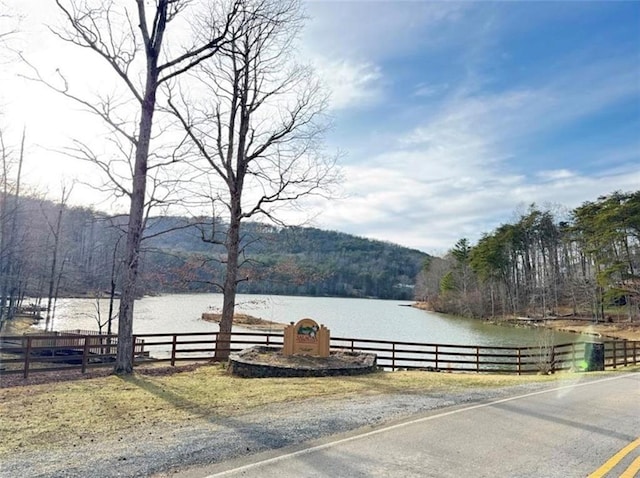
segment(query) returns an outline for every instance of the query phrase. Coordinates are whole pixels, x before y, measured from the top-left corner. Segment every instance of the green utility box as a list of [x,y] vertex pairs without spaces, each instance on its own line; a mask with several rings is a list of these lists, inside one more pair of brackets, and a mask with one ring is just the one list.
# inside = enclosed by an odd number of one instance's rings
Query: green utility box
[[586,367],[585,371],[605,371],[605,343],[599,343],[593,342],[591,343],[585,343],[585,355],[584,359],[586,363]]

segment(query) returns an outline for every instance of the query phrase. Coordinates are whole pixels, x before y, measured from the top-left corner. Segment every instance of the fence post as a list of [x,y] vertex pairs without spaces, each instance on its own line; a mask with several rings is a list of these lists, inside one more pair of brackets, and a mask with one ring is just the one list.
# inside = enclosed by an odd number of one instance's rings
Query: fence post
[[627,360],[627,352],[628,354],[627,347],[627,342],[625,339],[623,342],[623,355],[624,365],[625,367],[628,365]]
[[27,345],[25,355],[25,359],[23,376],[25,379],[28,378],[29,366],[29,362],[31,351],[32,344],[31,339],[32,341],[31,337],[27,337]]
[[351,353],[354,353],[355,349],[354,351],[354,341],[352,338],[351,343]]
[[83,375],[86,371],[89,349],[89,336],[85,335],[84,338],[84,342],[82,360],[81,372]]
[[266,334],[266,347],[270,347],[270,335],[268,334]]
[[517,374],[520,375],[521,375],[521,348],[518,347],[517,352]]
[[114,355],[114,357],[117,353],[117,350],[116,341],[114,338],[113,334],[109,335],[108,334],[107,345],[108,343],[107,354],[110,355]]
[[576,364],[576,356],[575,343],[573,342],[571,343],[572,353],[572,367],[571,365],[572,370],[576,370],[577,369]]
[[395,371],[395,342],[393,342],[392,345],[392,371]]
[[476,372],[479,373],[480,371],[480,363],[479,356],[480,358],[479,348],[481,347],[477,346],[476,347]]
[[172,342],[171,359],[171,366],[175,366],[176,353],[177,341],[177,335],[175,334],[174,333]]
[[612,348],[613,362],[613,368],[616,369],[617,362],[616,351],[616,345],[617,341],[612,341],[613,350]]
[[437,344],[435,346],[435,366],[436,372],[439,368],[439,356],[438,358],[439,348]]
[[132,338],[133,343],[132,348],[132,358],[131,356],[132,362],[132,367],[135,366],[135,359],[136,347],[137,339],[136,335],[133,335]]
[[555,373],[555,347],[557,346],[553,345],[551,346],[550,357],[550,372],[551,374]]

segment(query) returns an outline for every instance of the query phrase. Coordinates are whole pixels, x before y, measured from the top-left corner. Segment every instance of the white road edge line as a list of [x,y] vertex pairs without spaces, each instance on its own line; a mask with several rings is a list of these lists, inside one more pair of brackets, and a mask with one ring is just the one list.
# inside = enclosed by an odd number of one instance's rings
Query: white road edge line
[[270,458],[207,476],[204,478],[213,478],[229,476],[233,474],[240,473],[261,466],[287,459],[308,454],[345,443],[372,436],[391,430],[402,428],[407,426],[432,420],[476,409],[488,407],[497,404],[508,402],[542,394],[604,382],[628,377],[634,375],[630,373],[576,384],[567,385],[550,389],[537,391],[521,395],[500,399],[489,402],[474,405],[408,421],[389,426],[330,442]]

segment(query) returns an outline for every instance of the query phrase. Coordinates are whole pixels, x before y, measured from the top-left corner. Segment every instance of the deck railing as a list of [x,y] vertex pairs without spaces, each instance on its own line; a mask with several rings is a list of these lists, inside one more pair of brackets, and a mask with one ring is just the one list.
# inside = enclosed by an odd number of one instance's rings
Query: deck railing
[[[441,344],[333,337],[330,346],[333,351],[376,353],[378,366],[387,370],[427,370],[453,372],[499,373],[517,374],[546,373],[567,370],[581,370],[585,368],[585,343],[581,342],[553,345],[517,347]],[[89,368],[111,366],[116,357],[117,335],[79,334],[75,331],[50,335],[3,336],[0,340],[0,374],[22,373],[25,378],[31,372],[56,371],[79,368],[83,373]],[[152,362],[164,362],[173,366],[180,362],[215,361],[217,332],[135,334],[134,365]],[[605,368],[614,368],[640,363],[640,341],[611,340],[605,342]],[[239,332],[232,335],[228,351],[234,352],[253,346],[282,347],[283,334],[255,332]]]

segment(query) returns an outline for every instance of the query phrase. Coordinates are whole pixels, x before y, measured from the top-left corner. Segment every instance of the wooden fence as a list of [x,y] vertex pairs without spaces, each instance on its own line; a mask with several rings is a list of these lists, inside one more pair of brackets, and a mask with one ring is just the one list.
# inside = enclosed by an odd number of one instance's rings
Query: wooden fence
[[[455,345],[348,338],[331,338],[331,351],[360,352],[376,353],[378,365],[387,370],[415,369],[454,372],[499,373],[519,374],[544,373],[566,370],[583,370],[585,366],[585,342],[556,345],[513,347]],[[26,378],[30,372],[57,371],[71,369],[79,369],[84,373],[88,368],[110,366],[115,359],[117,336],[70,333],[60,333],[56,335],[40,335],[6,336],[0,338],[0,374],[21,373]],[[217,332],[197,332],[169,334],[135,334],[134,364],[164,362],[173,366],[180,362],[213,361],[217,337]],[[640,341],[611,340],[605,342],[605,368],[613,368],[640,363]],[[282,347],[283,334],[254,332],[233,333],[228,351],[233,352],[252,346]]]
[[[39,334],[28,334],[17,336],[0,336],[0,374],[21,372],[26,379],[30,371],[39,372],[49,372],[73,369],[80,369],[82,373],[86,373],[87,368],[105,366],[111,366],[115,359],[117,347],[117,335],[100,335],[96,333],[83,331],[67,331],[63,332],[51,332]],[[134,339],[134,359],[138,360],[148,355],[144,348],[144,339],[138,337]]]

